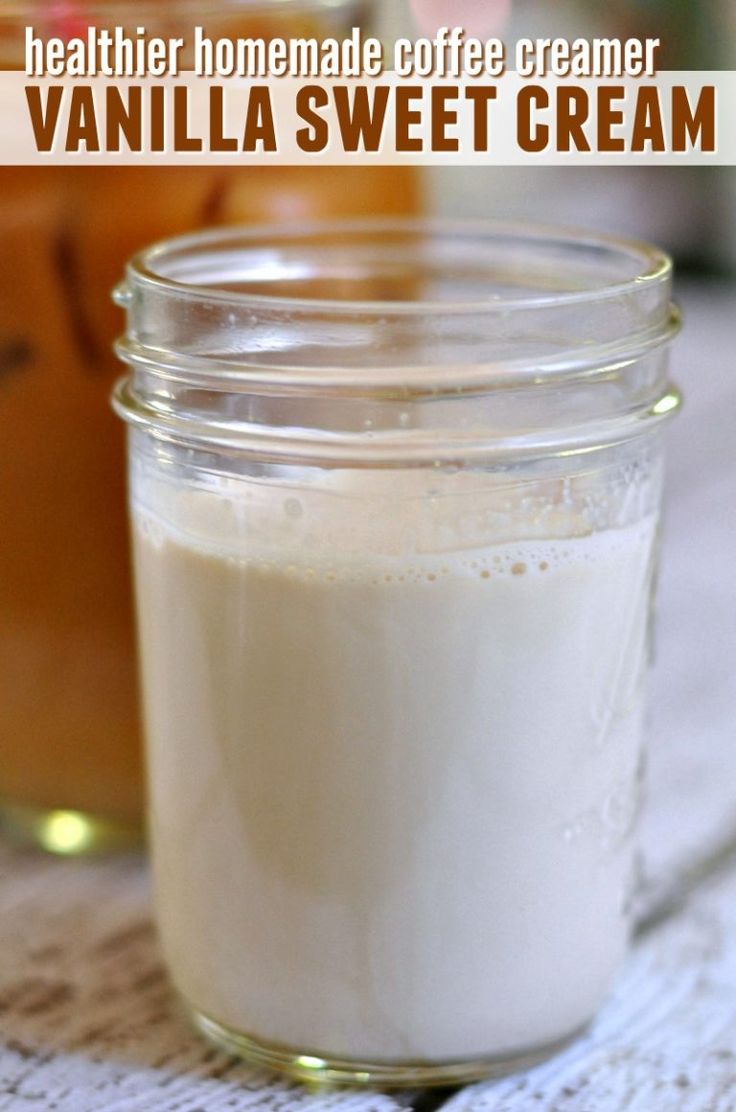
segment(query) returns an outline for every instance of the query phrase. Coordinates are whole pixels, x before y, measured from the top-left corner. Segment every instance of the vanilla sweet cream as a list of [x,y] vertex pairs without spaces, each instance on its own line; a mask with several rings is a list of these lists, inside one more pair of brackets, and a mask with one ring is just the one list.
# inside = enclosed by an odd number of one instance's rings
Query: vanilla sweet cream
[[641,759],[641,708],[654,533],[652,516],[600,529],[565,502],[562,484],[550,482],[536,510],[506,488],[487,490],[483,477],[419,473],[323,478],[311,488],[212,478],[199,490],[133,485],[133,514],[157,905],[163,944],[179,989],[195,1011],[256,1040],[357,1061],[445,1061],[504,1056],[557,1041],[585,1025],[600,1004],[625,949]]

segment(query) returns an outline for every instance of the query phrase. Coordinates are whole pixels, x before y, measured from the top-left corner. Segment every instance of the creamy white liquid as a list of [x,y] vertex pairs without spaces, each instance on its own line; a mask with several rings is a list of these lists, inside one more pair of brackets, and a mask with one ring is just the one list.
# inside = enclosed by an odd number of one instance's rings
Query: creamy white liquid
[[271,548],[252,521],[247,541],[238,503],[184,494],[161,515],[135,510],[138,593],[151,783],[152,829],[159,920],[166,954],[181,992],[200,1012],[252,1036],[307,1051],[368,1061],[469,1058],[526,1050],[568,1035],[590,1018],[602,1000],[625,946],[640,757],[641,692],[653,529],[651,521],[595,534],[533,538],[453,550],[445,529],[442,551],[402,556],[398,522],[374,533],[370,552],[336,551],[330,529],[299,532],[301,504],[284,501],[285,534]]

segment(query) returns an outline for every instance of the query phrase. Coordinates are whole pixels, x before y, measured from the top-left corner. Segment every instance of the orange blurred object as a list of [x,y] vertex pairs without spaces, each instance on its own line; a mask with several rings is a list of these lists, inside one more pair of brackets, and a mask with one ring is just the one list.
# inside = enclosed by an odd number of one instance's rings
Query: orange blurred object
[[[62,852],[75,852],[111,843],[137,827],[143,810],[126,513],[123,433],[107,402],[119,368],[110,347],[121,326],[120,313],[110,302],[110,291],[133,251],[160,237],[213,224],[305,221],[338,216],[412,213],[420,206],[417,177],[409,167],[313,167],[215,168],[208,167],[0,168],[0,243],[3,265],[0,269],[0,460],[3,543],[0,547],[0,673],[4,690],[0,707],[0,808],[8,826]],[[238,24],[219,34],[305,34],[301,0],[287,4],[272,0],[253,6],[260,16],[255,29],[241,6]],[[335,33],[336,8],[305,3],[313,33]],[[78,812],[60,839],[49,835],[49,816]],[[0,38],[6,65],[9,39],[7,23]],[[280,11],[274,26],[266,26],[264,12]]]

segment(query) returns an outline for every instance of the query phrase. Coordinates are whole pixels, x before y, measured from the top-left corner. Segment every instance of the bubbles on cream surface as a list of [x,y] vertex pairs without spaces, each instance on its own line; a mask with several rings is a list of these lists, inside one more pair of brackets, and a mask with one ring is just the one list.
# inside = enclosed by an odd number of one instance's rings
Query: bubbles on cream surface
[[[338,469],[320,474],[317,482],[283,479],[279,481],[238,480],[215,475],[200,486],[180,491],[165,482],[149,483],[136,499],[138,518],[150,518],[149,528],[155,532],[157,519],[204,548],[273,560],[282,565],[291,549],[298,562],[309,560],[321,565],[338,556],[346,568],[353,558],[369,558],[372,565],[385,557],[415,555],[421,559],[447,553],[462,562],[463,554],[477,554],[492,545],[495,562],[503,561],[501,546],[536,539],[543,543],[594,534],[597,520],[596,483],[586,492],[586,476],[579,478],[573,492],[569,479],[534,483],[523,487],[509,479],[474,471],[432,473],[422,470],[351,471]],[[607,544],[615,543],[616,530],[606,530]],[[560,559],[563,550],[556,545],[554,559]],[[647,512],[638,512],[634,519],[647,518]]]
[[[318,533],[314,545],[273,552],[273,542],[255,534],[249,537],[246,550],[242,551],[237,539],[247,535],[248,525],[239,515],[234,503],[229,501],[213,506],[209,499],[200,503],[214,512],[206,518],[210,531],[208,538],[200,537],[195,541],[190,530],[200,510],[190,505],[181,513],[183,503],[193,501],[186,494],[175,510],[178,525],[163,527],[159,518],[144,510],[138,511],[137,528],[155,545],[165,545],[176,535],[182,544],[191,543],[219,555],[233,565],[246,567],[255,573],[281,575],[299,579],[333,582],[365,582],[379,586],[393,583],[420,582],[434,583],[453,576],[466,576],[489,580],[497,577],[544,574],[565,565],[609,559],[618,547],[631,545],[632,536],[640,535],[645,542],[651,537],[653,523],[648,519],[629,529],[584,534],[585,544],[579,544],[581,524],[573,515],[558,515],[554,525],[566,534],[560,539],[543,539],[496,543],[486,547],[404,555],[387,555],[377,552],[355,554],[352,550],[335,555]],[[304,512],[297,498],[286,498],[283,511],[293,519],[300,518]],[[389,539],[388,534],[380,539],[385,546]]]
[[149,484],[134,486],[135,549],[151,791],[153,852],[162,939],[180,991],[202,1013],[253,1037],[322,1054],[365,1060],[474,1058],[534,1048],[570,1034],[592,1017],[624,951],[640,776],[641,714],[654,526],[650,516],[621,528],[594,531],[558,484],[537,485],[531,502],[517,486],[474,475],[376,474],[347,478],[336,473],[309,485],[219,481],[176,494]]

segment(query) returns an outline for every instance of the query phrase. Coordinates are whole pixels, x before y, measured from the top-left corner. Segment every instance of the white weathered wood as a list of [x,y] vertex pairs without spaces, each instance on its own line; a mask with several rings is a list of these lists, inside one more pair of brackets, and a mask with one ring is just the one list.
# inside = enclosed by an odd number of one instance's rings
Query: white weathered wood
[[73,862],[3,850],[0,861],[0,1110],[55,1109],[63,1112],[235,1112],[248,1109],[289,1112],[320,1108],[351,1112],[395,1112],[400,1102],[388,1096],[359,1093],[310,1096],[301,1088],[273,1080],[211,1049],[187,1024],[168,985],[151,925],[146,870],[141,861]]
[[[71,862],[6,849],[0,852],[0,1112],[56,1109],[60,1112],[328,1112],[396,1112],[408,1099],[370,1093],[313,1095],[253,1071],[210,1049],[187,1025],[167,984],[151,924],[146,871],[140,861]],[[668,524],[661,586],[659,644],[652,699],[651,799],[644,830],[648,860],[656,882],[666,885],[676,867],[718,844],[736,823],[735,665],[736,635],[736,290],[693,291],[685,300],[690,323],[676,357],[678,376],[687,387],[688,405],[672,432]],[[623,1112],[732,1112],[736,1107],[736,866],[697,892],[679,914],[640,940],[611,998],[589,1035],[552,1061],[522,1076],[470,1088],[451,1098],[446,1112]]]

